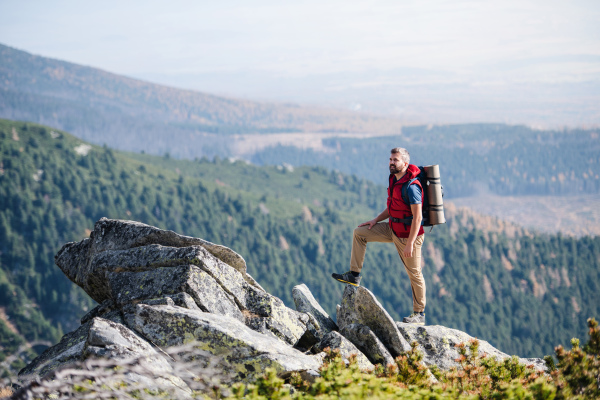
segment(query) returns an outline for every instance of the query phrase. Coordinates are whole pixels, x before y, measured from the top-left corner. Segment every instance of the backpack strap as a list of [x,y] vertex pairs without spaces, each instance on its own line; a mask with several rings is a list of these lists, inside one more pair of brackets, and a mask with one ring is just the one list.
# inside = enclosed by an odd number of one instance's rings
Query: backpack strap
[[[410,185],[414,183],[414,181],[418,180],[418,176],[406,182],[403,186],[401,190],[401,195],[404,202],[410,207],[410,204],[408,196],[408,189]],[[424,188],[420,185],[422,193],[422,211],[423,217],[421,223],[422,227],[428,224],[428,214],[425,209],[426,205]],[[413,215],[403,219],[392,218],[393,222],[398,222],[410,225],[412,223]],[[423,166],[419,168],[423,171]]]
[[402,186],[401,193],[402,198],[405,204],[409,206],[410,208],[410,205],[408,195],[408,187],[412,184],[419,178],[416,177],[408,181]]

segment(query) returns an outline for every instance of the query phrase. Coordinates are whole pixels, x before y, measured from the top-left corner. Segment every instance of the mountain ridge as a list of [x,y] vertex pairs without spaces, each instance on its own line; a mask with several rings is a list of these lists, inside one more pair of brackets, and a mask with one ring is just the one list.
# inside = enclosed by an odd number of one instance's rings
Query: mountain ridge
[[[334,109],[326,109],[282,103],[269,103],[235,99],[189,90],[173,88],[115,74],[95,68],[38,56],[0,44],[0,117],[46,123],[61,129],[68,129],[81,138],[101,145],[105,143],[115,148],[139,151],[132,142],[124,138],[125,133],[144,131],[146,137],[157,141],[154,147],[148,146],[141,148],[147,152],[161,155],[170,150],[165,136],[190,141],[200,146],[210,146],[208,141],[217,141],[223,147],[226,142],[220,136],[237,133],[292,132],[312,131],[353,132],[377,131],[382,132],[399,132],[401,128],[399,120]],[[214,154],[198,151],[194,153],[177,148],[170,151],[172,155],[190,158]]]
[[[291,305],[291,287],[301,281],[309,286],[321,305],[332,315],[341,287],[328,276],[347,265],[353,227],[379,213],[385,199],[385,188],[363,179],[318,167],[253,166],[241,161],[213,159],[191,161],[122,152],[87,144],[67,133],[37,124],[0,120],[0,304],[21,335],[17,337],[0,321],[1,346],[12,352],[22,343],[43,340],[53,341],[95,304],[55,268],[52,258],[62,244],[88,237],[92,223],[102,217],[132,219],[237,249],[247,262],[250,273],[267,289]],[[425,238],[424,272],[428,286],[428,321],[464,331],[486,339],[504,352],[536,357],[551,353],[554,345],[585,334],[585,318],[598,314],[600,238],[570,238],[559,235],[539,235],[511,226],[512,233],[504,231],[494,219],[485,219],[448,207],[447,224],[436,228]],[[374,243],[367,252],[363,281],[396,320],[411,312],[410,288],[393,247]]]

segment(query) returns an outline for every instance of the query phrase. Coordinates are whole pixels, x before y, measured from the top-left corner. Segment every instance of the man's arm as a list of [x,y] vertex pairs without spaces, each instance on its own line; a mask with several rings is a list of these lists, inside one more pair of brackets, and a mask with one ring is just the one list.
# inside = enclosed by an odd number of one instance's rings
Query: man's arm
[[389,213],[387,208],[386,208],[375,218],[369,221],[363,223],[358,226],[360,227],[368,225],[369,225],[368,229],[370,229],[377,223],[384,220],[389,218]]
[[410,230],[409,236],[403,253],[405,257],[413,257],[413,247],[419,230],[421,226],[422,218],[422,204],[411,204],[410,206],[413,217]]

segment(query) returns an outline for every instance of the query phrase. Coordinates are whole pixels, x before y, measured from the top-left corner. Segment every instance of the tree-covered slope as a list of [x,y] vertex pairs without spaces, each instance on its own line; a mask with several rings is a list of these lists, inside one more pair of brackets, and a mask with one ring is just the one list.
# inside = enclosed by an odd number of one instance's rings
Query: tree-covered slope
[[515,195],[568,195],[600,193],[600,130],[536,131],[524,126],[512,126],[501,124],[469,124],[460,125],[404,127],[401,136],[357,139],[353,138],[330,138],[323,141],[329,151],[321,152],[289,146],[281,146],[268,148],[254,154],[250,159],[254,163],[266,165],[285,162],[294,165],[318,165],[338,170],[377,182],[386,182],[386,162],[391,148],[400,146],[408,148],[413,160],[420,165],[439,164],[447,197],[459,197],[491,192],[502,196]]
[[[347,270],[353,227],[377,214],[385,205],[386,189],[365,180],[320,168],[257,167],[240,161],[218,160],[179,161],[172,158],[123,153],[87,144],[63,132],[34,124],[0,120],[0,305],[8,322],[0,320],[1,345],[10,353],[20,342],[41,339],[56,341],[61,332],[71,330],[94,303],[53,264],[53,256],[65,242],[82,240],[100,217],[131,219],[229,246],[246,258],[249,271],[261,285],[293,307],[291,288],[305,282],[328,312],[335,316],[335,304],[339,302],[344,286],[330,278],[331,272]],[[448,223],[427,234],[424,251],[424,272],[428,286],[427,322],[460,329],[486,340],[506,352],[527,356],[550,354],[557,343],[566,343],[573,336],[583,337],[586,317],[598,315],[600,300],[600,239],[534,235],[510,225],[465,211],[458,211],[448,204]],[[412,308],[409,282],[393,246],[372,243],[368,249],[362,284],[372,290],[396,320],[406,315]]]
[[82,139],[101,145],[105,143],[114,148],[158,154],[170,153],[179,157],[193,158],[197,156],[221,154],[227,151],[229,138],[222,137],[230,134],[307,131],[362,132],[366,131],[397,132],[401,127],[398,120],[344,111],[286,104],[266,103],[221,97],[189,90],[177,89],[114,74],[94,68],[34,55],[0,44],[0,117],[37,122],[68,130]]

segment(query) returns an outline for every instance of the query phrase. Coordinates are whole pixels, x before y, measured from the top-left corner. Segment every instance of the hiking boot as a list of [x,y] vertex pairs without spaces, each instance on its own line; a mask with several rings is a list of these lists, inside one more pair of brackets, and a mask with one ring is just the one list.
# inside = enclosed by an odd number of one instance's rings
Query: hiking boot
[[419,325],[425,325],[425,314],[417,313],[413,312],[410,316],[406,317],[404,317],[402,322],[407,323]]
[[342,274],[332,273],[332,277],[336,280],[345,283],[355,286],[359,286],[360,284],[361,277],[360,276],[356,277],[349,271]]

